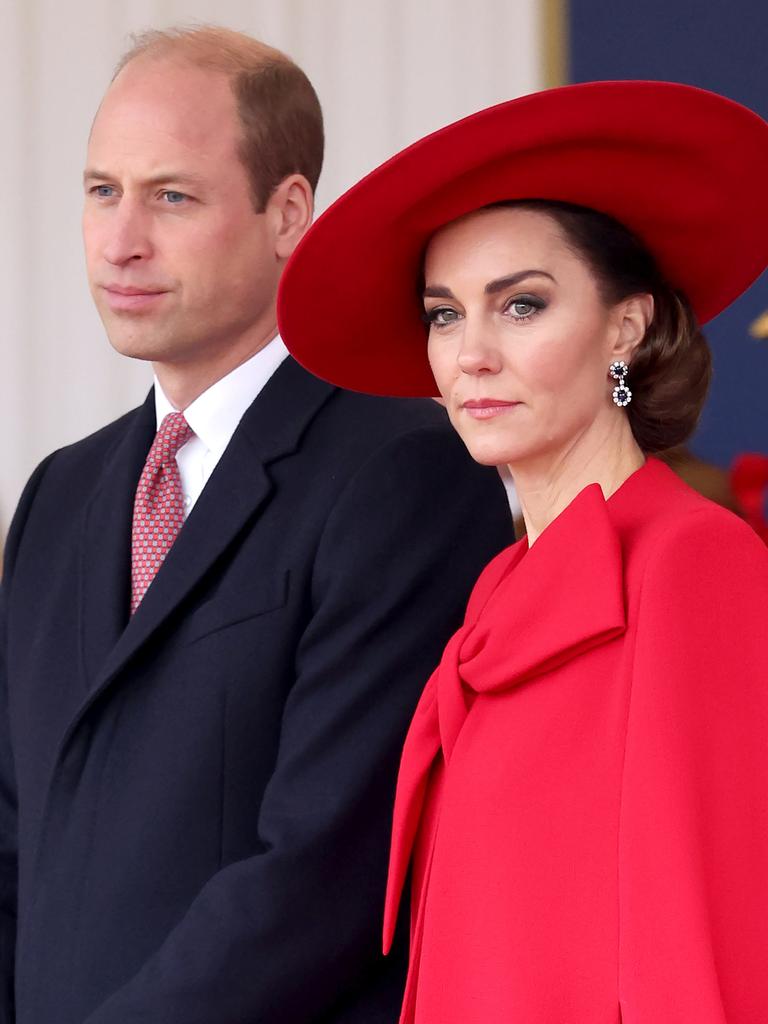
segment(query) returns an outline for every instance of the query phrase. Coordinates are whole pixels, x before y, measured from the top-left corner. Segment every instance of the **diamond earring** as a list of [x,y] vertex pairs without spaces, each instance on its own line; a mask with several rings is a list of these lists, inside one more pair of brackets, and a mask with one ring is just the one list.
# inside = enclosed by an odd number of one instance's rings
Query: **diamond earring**
[[609,367],[609,373],[611,377],[619,382],[613,389],[612,394],[612,399],[615,404],[620,407],[626,407],[632,399],[632,393],[626,385],[626,380],[629,370],[627,363],[622,360],[618,360],[611,363]]

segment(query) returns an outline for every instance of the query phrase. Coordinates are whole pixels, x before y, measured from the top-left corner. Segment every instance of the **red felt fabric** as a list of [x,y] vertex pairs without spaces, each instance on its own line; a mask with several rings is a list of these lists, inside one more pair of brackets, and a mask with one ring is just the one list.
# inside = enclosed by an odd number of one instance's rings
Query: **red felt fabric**
[[596,484],[585,489],[529,549],[523,540],[494,559],[476,584],[465,620],[425,689],[404,749],[397,794],[385,926],[385,946],[389,943],[408,866],[413,865],[412,953],[402,1024],[765,1024],[768,1004],[768,634],[768,550],[745,524],[693,492],[664,465],[651,459],[606,502]]

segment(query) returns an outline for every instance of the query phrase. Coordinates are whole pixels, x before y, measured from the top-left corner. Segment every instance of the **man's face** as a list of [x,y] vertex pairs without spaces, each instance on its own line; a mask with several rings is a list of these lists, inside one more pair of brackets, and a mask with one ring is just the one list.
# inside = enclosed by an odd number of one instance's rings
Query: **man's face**
[[260,346],[265,324],[269,327],[281,264],[276,254],[271,219],[254,211],[248,177],[236,151],[240,132],[231,86],[223,74],[165,61],[138,58],[126,66],[109,89],[96,116],[88,146],[83,227],[90,289],[112,344],[122,354],[159,363],[179,364],[207,361],[242,348],[244,355]]

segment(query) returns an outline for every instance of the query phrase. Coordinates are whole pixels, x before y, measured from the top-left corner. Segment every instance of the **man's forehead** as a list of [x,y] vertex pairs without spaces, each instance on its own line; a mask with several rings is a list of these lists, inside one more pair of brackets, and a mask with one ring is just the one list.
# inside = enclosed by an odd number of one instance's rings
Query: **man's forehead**
[[94,127],[120,120],[128,126],[137,121],[137,128],[145,121],[148,127],[158,129],[174,129],[175,133],[194,135],[196,128],[208,133],[217,126],[221,128],[234,127],[236,116],[235,100],[229,80],[223,73],[167,60],[137,58],[122,69],[105,94],[94,121]]
[[172,165],[234,157],[240,133],[232,92],[225,76],[190,67],[180,67],[169,62],[157,62],[146,74],[138,74],[128,65],[120,74],[107,92],[94,120],[88,147],[89,161],[99,162],[102,151],[129,159],[145,160],[150,153],[154,162]]

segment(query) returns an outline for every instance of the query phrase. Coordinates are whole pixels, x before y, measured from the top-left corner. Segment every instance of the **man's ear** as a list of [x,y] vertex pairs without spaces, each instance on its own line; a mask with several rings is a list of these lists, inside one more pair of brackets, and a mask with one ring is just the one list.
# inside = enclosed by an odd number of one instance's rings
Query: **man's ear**
[[311,224],[314,208],[314,199],[312,189],[308,181],[303,175],[294,174],[283,179],[270,195],[264,211],[273,227],[275,244],[275,254],[279,260],[287,260],[300,240]]
[[637,295],[631,296],[619,303],[616,309],[618,329],[611,356],[611,360],[623,360],[629,364],[637,348],[641,343],[653,318],[654,310],[654,300],[652,294],[642,293]]

